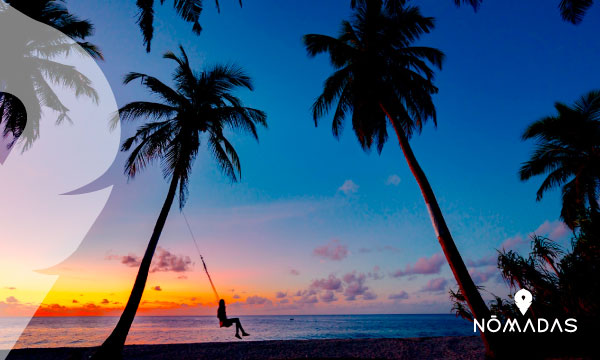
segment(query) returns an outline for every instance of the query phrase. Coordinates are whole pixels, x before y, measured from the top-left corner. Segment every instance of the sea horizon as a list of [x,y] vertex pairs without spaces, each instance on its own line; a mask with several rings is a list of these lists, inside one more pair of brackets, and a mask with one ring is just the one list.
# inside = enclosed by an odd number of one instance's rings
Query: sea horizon
[[[464,336],[475,335],[469,322],[452,314],[367,314],[291,315],[239,315],[244,328],[252,335],[244,341],[285,340],[340,339],[439,337],[440,336]],[[220,328],[216,316],[204,315],[196,316],[142,316],[136,317],[127,341],[127,345],[146,345],[221,342],[238,341],[234,338],[235,328]],[[14,348],[98,347],[119,319],[114,316],[67,316],[63,317],[33,317]],[[11,328],[0,329],[0,349],[5,348],[5,340],[14,335]]]

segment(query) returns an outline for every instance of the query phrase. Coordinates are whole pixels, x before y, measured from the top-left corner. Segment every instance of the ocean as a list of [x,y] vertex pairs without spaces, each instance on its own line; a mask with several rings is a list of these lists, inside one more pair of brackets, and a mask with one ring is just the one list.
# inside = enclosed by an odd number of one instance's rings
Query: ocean
[[[446,336],[466,336],[473,335],[472,323],[449,314],[436,314],[434,315],[310,315],[276,316],[240,316],[243,327],[252,335],[244,341],[271,340],[319,339],[374,338],[392,338]],[[14,348],[53,347],[86,347],[100,345],[117,322],[118,317],[46,317],[33,319]],[[218,321],[215,316],[199,316],[195,317],[137,317],[133,325],[126,344],[153,344],[238,341],[234,338],[235,328],[219,328]],[[0,349],[7,349],[7,336],[17,330],[10,327],[0,330]]]

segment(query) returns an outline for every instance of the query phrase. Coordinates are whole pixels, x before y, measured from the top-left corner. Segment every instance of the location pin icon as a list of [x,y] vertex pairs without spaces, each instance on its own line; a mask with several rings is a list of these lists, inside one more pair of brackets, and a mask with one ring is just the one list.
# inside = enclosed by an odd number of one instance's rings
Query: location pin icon
[[521,289],[514,295],[514,299],[515,303],[524,316],[528,309],[531,306],[533,297],[531,293],[527,290],[525,289]]

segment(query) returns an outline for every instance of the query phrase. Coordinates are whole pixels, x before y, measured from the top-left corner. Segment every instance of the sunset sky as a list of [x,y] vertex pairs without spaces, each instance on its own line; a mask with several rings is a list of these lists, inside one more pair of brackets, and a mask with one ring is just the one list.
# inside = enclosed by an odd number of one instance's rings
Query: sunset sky
[[[138,83],[122,86],[122,76],[129,71],[148,73],[168,82],[174,65],[161,54],[183,44],[196,70],[207,64],[237,63],[253,77],[256,91],[239,93],[247,105],[267,111],[269,128],[261,131],[259,144],[246,136],[232,136],[242,162],[242,181],[233,185],[221,174],[205,151],[198,158],[194,167],[186,213],[217,288],[232,314],[433,313],[449,313],[448,289],[457,287],[431,226],[421,194],[395,140],[391,136],[381,155],[363,153],[349,125],[339,142],[331,134],[329,116],[315,129],[309,109],[331,69],[327,57],[308,58],[300,38],[307,33],[337,34],[340,21],[349,14],[349,1],[282,1],[248,0],[240,10],[236,0],[221,1],[221,15],[208,0],[201,20],[204,31],[198,38],[174,13],[170,2],[158,7],[152,53],[146,54],[135,18],[135,1],[71,1],[68,10],[95,23],[96,35],[88,40],[102,47],[106,60],[100,64],[112,87],[118,104],[150,99]],[[432,185],[456,242],[477,284],[486,287],[486,294],[507,295],[506,286],[499,278],[494,255],[502,247],[524,251],[529,249],[528,235],[535,231],[568,245],[569,233],[559,221],[560,195],[552,192],[536,203],[535,196],[540,178],[523,184],[517,177],[518,166],[528,158],[532,145],[519,140],[528,123],[552,113],[554,101],[571,102],[600,83],[597,67],[600,62],[600,44],[597,40],[600,7],[593,7],[579,27],[561,21],[555,1],[485,1],[478,14],[468,7],[455,8],[450,0],[419,0],[423,13],[436,18],[437,28],[420,42],[443,50],[448,57],[437,79],[438,129],[429,123],[411,144]],[[93,191],[114,186],[108,203],[74,255],[44,272],[60,276],[37,313],[41,316],[119,315],[132,287],[137,269],[168,188],[157,165],[129,182],[123,174],[124,155],[119,155],[110,170],[90,187]],[[215,300],[182,215],[174,205],[162,236],[139,315],[215,315]],[[0,315],[18,315],[28,306],[36,286],[25,283],[0,289]],[[123,124],[123,137],[130,136],[138,123]]]

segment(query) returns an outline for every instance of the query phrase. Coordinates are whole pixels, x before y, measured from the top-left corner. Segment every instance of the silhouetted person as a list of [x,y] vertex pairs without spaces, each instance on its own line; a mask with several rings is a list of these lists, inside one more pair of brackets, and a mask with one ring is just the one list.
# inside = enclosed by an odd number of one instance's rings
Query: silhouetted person
[[243,328],[239,319],[240,318],[235,318],[227,319],[225,303],[222,298],[219,302],[219,306],[217,316],[220,321],[220,327],[229,327],[235,324],[236,326],[236,331],[235,338],[242,339],[239,333],[240,329],[242,336],[248,336],[251,334],[246,333]]

